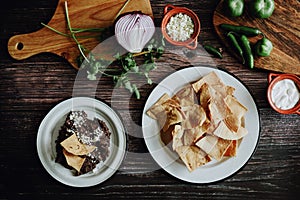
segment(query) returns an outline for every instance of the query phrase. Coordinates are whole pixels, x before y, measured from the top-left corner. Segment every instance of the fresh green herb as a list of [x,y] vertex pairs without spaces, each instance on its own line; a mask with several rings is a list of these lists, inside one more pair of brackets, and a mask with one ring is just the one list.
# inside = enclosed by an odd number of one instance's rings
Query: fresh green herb
[[[80,52],[80,56],[78,58],[78,64],[81,65],[81,69],[85,69],[87,73],[87,78],[90,80],[96,80],[100,74],[112,78],[114,82],[116,87],[124,87],[132,93],[134,93],[137,99],[140,99],[140,93],[135,83],[133,83],[133,79],[134,75],[146,78],[148,84],[152,84],[152,81],[148,73],[156,68],[155,60],[161,57],[164,52],[164,48],[165,44],[163,38],[158,39],[154,38],[149,42],[142,52],[134,54],[128,53],[123,55],[117,54],[114,57],[118,65],[121,65],[122,68],[108,68],[113,62],[100,58],[98,58],[99,56],[94,55],[79,42],[78,38],[98,37],[94,35],[90,36],[79,36],[75,34],[86,32],[101,32],[108,29],[106,28],[72,28],[68,10],[67,2],[65,2],[65,10],[66,18],[69,34],[64,33],[55,29],[54,28],[42,23],[46,27],[55,32],[63,36],[72,38],[77,45]],[[130,0],[127,0],[120,10],[115,18],[116,19],[124,9]],[[141,58],[142,56],[142,61],[138,62],[136,58]]]
[[[134,54],[132,53],[128,53],[121,55],[118,53],[114,56],[116,64],[117,64],[123,68],[115,68],[107,67],[113,62],[101,59],[96,59],[90,52],[89,61],[91,62],[83,62],[80,67],[87,70],[89,80],[96,80],[98,75],[104,75],[110,77],[112,77],[116,87],[123,87],[136,95],[137,99],[140,99],[140,94],[136,84],[132,83],[134,82],[133,78],[143,77],[147,80],[147,84],[152,84],[152,80],[149,76],[149,73],[156,68],[155,60],[160,58],[164,52],[164,48],[165,44],[163,39],[160,41],[153,38],[143,50],[142,52]],[[85,60],[81,58],[81,62]]]

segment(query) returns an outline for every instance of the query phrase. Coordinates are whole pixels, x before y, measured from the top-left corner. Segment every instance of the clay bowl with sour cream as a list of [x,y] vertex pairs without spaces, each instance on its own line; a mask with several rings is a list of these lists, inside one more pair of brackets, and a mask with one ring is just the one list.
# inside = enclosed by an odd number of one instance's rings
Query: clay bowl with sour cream
[[161,26],[163,37],[170,43],[174,45],[186,47],[190,49],[197,49],[198,37],[200,33],[200,21],[197,15],[191,10],[187,8],[183,7],[176,7],[172,5],[166,5],[164,9],[164,15]]
[[270,73],[268,79],[269,84],[267,92],[267,97],[270,105],[273,109],[279,113],[284,114],[293,114],[298,113],[296,114],[300,115],[300,78],[297,76],[293,74],[280,74]]

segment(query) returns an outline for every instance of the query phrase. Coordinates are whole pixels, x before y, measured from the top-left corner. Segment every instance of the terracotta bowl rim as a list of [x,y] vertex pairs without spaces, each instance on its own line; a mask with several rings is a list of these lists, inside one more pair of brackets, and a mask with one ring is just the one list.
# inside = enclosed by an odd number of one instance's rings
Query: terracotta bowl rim
[[267,91],[267,95],[268,101],[270,105],[273,109],[279,113],[284,114],[293,114],[295,113],[300,114],[300,99],[298,102],[293,108],[285,110],[279,109],[281,108],[276,107],[272,100],[271,94],[274,86],[278,81],[286,79],[289,79],[295,82],[295,83],[298,88],[299,91],[300,89],[300,79],[297,75],[293,74],[280,74],[270,73],[268,79],[269,85]]
[[[161,24],[162,33],[166,40],[172,44],[179,46],[193,47],[188,45],[194,42],[198,43],[197,42],[197,39],[200,33],[201,27],[201,23],[199,18],[196,13],[192,11],[192,10],[185,7],[180,7],[169,5],[168,4],[165,8],[165,13]],[[192,19],[194,23],[194,32],[191,37],[187,40],[185,41],[175,41],[167,34],[166,30],[166,26],[170,18],[179,13],[183,13],[189,15]],[[166,12],[166,11],[168,8],[172,8],[173,9]]]

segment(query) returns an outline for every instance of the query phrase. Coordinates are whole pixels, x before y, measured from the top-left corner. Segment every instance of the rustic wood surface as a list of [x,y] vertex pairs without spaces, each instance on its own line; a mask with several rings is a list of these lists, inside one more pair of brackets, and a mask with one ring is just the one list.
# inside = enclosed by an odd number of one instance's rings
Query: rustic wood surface
[[[261,124],[260,140],[253,156],[243,168],[233,175],[223,180],[209,184],[192,184],[178,180],[159,168],[151,157],[126,157],[121,166],[119,171],[106,181],[98,185],[87,188],[75,188],[64,185],[52,178],[43,167],[38,157],[36,147],[36,139],[38,127],[48,111],[60,102],[73,96],[77,91],[73,91],[74,81],[79,81],[78,91],[86,96],[91,96],[90,90],[96,87],[96,98],[104,101],[113,106],[120,114],[128,133],[127,143],[129,152],[138,153],[148,153],[147,149],[141,134],[141,115],[145,102],[155,85],[144,85],[141,89],[142,98],[137,100],[122,89],[114,90],[111,78],[102,78],[97,85],[77,76],[77,71],[64,59],[54,54],[44,53],[19,61],[12,58],[9,54],[7,48],[8,39],[14,35],[33,32],[42,28],[40,22],[47,22],[51,19],[58,1],[40,0],[11,0],[0,7],[0,111],[1,115],[0,126],[0,199],[107,199],[111,198],[118,199],[226,199],[296,199],[300,189],[300,117],[294,114],[290,115],[279,114],[270,108],[266,98],[266,91],[268,86],[267,77],[270,71],[259,69],[250,70],[243,66],[224,48],[223,59],[212,58],[199,48],[195,56],[194,52],[183,49],[178,49],[176,54],[168,52],[158,61],[158,69],[151,73],[155,84],[171,73],[169,65],[175,70],[196,65],[216,66],[233,74],[245,84],[253,95],[259,109]],[[216,34],[212,23],[214,11],[220,1],[204,0],[200,1],[150,0],[156,25],[160,26],[164,6],[168,3],[178,6],[184,6],[193,10],[199,17],[201,21],[201,32],[199,38],[199,44],[211,44],[218,47],[224,47]],[[294,43],[294,48],[299,49],[299,43]],[[157,169],[152,171],[146,170],[150,168]],[[117,98],[112,94],[118,94]]]
[[[264,69],[287,73],[292,73],[300,75],[300,48],[293,48],[298,46],[300,42],[300,17],[299,13],[300,9],[300,2],[297,0],[282,1],[284,0],[275,0],[275,6],[276,8],[271,16],[266,19],[261,19],[254,17],[251,13],[249,6],[245,6],[244,12],[242,16],[234,18],[229,16],[224,9],[224,1],[221,0],[215,11],[213,19],[214,26],[216,31],[224,45],[230,47],[226,36],[226,32],[218,26],[223,23],[253,27],[257,28],[263,32],[267,38],[271,40],[273,45],[273,49],[271,55],[267,57],[256,57],[254,63],[256,67]],[[257,36],[255,37],[248,37],[253,48],[258,40],[262,38],[262,36]],[[240,56],[235,51],[231,52],[240,60]],[[250,0],[245,2],[252,1]]]

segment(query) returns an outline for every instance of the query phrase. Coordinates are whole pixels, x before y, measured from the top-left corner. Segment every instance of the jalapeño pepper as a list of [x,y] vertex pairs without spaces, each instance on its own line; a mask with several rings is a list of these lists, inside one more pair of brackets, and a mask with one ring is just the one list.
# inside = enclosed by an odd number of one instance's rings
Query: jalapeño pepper
[[231,17],[236,17],[241,16],[244,10],[244,0],[225,0],[224,5],[226,10]]
[[245,63],[246,65],[247,66],[252,69],[254,66],[254,59],[251,48],[250,43],[248,39],[245,35],[241,35],[240,39],[241,43],[241,46],[244,52]]
[[241,48],[239,43],[238,42],[234,33],[233,32],[229,32],[227,35],[227,36],[229,40],[229,41],[234,48],[237,53],[238,53],[242,60],[243,65],[245,62],[242,48]]
[[255,17],[262,18],[267,18],[271,16],[275,8],[275,5],[274,0],[253,0],[252,2],[251,0],[251,5],[250,5],[252,13]]
[[206,51],[211,54],[219,58],[223,58],[222,53],[216,48],[210,45],[205,45],[203,46]]
[[226,31],[230,31],[241,34],[248,36],[256,36],[260,34],[262,34],[262,33],[259,29],[245,26],[240,26],[228,24],[220,24],[220,28],[221,28]]
[[268,39],[265,37],[264,37],[256,43],[254,48],[255,48],[254,50],[256,55],[259,56],[269,56],[273,48],[272,42]]

